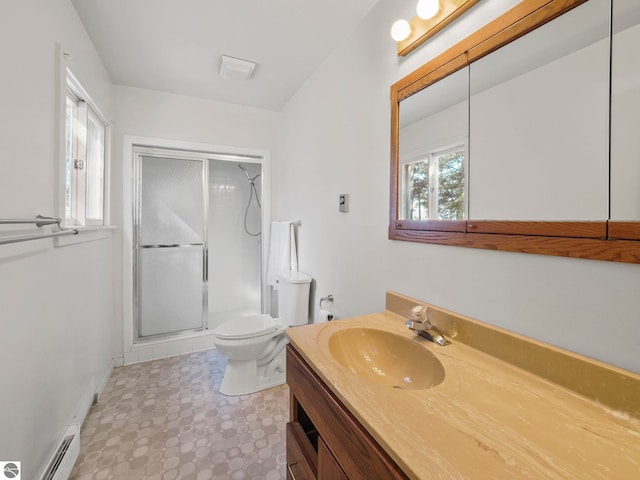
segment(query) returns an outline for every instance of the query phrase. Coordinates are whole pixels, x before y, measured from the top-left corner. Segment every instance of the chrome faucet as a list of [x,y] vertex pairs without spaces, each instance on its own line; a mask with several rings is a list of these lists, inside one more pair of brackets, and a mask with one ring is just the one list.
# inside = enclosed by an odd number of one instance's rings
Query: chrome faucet
[[407,321],[404,325],[412,330],[417,334],[439,345],[445,346],[451,343],[446,340],[444,336],[440,331],[440,330],[431,324],[428,312],[427,307],[423,305],[418,305],[413,308]]

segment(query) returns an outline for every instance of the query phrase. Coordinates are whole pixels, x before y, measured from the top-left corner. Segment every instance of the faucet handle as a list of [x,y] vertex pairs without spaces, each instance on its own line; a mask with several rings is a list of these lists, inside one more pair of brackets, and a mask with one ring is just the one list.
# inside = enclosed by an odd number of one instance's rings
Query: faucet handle
[[427,318],[427,307],[424,305],[417,305],[412,308],[409,317],[410,321],[416,321],[422,324]]
[[444,346],[449,345],[450,343],[439,330],[431,322],[430,313],[425,305],[417,305],[412,309],[410,314],[405,323],[405,326],[412,330],[417,334],[439,345]]

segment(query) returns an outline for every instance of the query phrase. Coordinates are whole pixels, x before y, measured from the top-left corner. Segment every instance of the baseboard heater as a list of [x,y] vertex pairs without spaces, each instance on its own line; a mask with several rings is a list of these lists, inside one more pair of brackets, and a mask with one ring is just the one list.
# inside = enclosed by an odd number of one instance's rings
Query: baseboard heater
[[79,454],[80,446],[80,434],[78,424],[71,424],[67,429],[61,441],[49,462],[44,474],[40,480],[67,480]]

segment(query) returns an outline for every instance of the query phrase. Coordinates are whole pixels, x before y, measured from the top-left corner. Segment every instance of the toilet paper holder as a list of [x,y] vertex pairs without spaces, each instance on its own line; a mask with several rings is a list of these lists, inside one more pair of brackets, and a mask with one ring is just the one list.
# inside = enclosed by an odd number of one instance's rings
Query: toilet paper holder
[[324,301],[325,302],[333,303],[334,299],[333,295],[331,294],[329,294],[329,295],[325,297],[321,297],[319,303],[319,308],[322,309],[323,307],[322,305]]
[[323,308],[323,302],[332,304],[334,300],[333,296],[331,294],[325,297],[321,297],[319,303],[319,314],[320,318],[326,321],[331,321],[335,318],[333,313],[328,309]]

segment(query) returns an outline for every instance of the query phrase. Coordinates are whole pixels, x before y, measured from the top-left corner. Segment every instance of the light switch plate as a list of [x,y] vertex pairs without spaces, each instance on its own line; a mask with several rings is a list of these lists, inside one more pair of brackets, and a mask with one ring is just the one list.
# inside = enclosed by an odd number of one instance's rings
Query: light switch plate
[[340,194],[339,197],[339,212],[345,213],[349,211],[349,194]]

